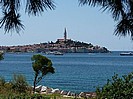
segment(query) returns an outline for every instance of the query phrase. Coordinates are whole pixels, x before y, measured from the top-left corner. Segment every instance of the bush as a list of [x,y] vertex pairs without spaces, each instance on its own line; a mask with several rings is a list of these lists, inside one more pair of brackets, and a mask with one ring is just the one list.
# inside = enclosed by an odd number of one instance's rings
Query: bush
[[10,94],[6,95],[0,95],[0,99],[52,99],[50,98],[52,97],[43,95],[37,94]]
[[0,52],[0,60],[3,60],[4,59],[3,55],[4,54]]
[[14,74],[12,81],[11,80],[12,87],[15,92],[22,93],[26,93],[28,89],[28,84],[25,77],[22,75],[21,74],[17,75]]
[[100,89],[101,88],[97,88],[96,92],[97,94],[97,98],[100,99],[106,99],[104,98],[109,99],[129,99],[133,98],[133,72],[127,75],[122,76],[122,78],[119,78],[117,74],[113,76],[111,81],[109,80],[108,79],[107,84],[106,84]]
[[5,82],[6,82],[4,77],[0,77],[0,86],[4,86]]

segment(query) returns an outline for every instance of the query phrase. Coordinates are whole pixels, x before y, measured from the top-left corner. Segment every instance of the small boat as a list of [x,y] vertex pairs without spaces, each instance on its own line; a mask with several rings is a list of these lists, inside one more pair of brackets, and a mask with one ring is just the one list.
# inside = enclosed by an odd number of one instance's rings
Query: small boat
[[56,52],[49,51],[44,53],[48,54],[46,55],[53,54]]
[[49,52],[44,52],[48,55],[62,55],[64,54],[58,51],[47,51]]
[[55,50],[54,55],[63,55],[63,53],[56,51]]
[[129,52],[125,53],[120,53],[121,56],[132,56],[133,54],[132,52]]

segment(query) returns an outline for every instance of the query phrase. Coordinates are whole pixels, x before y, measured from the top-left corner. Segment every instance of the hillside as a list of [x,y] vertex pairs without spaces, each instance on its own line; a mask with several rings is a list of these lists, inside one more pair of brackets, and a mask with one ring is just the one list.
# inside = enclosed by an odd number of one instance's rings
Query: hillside
[[22,45],[16,46],[0,46],[0,50],[4,50],[6,52],[40,52],[55,51],[59,51],[65,53],[107,53],[110,51],[107,48],[98,46],[98,45],[95,46],[90,43],[86,43],[78,41],[76,41],[69,39],[66,40],[62,39],[57,39],[57,41],[56,42],[52,42],[52,41],[47,43],[43,43],[30,45],[26,45],[20,46]]

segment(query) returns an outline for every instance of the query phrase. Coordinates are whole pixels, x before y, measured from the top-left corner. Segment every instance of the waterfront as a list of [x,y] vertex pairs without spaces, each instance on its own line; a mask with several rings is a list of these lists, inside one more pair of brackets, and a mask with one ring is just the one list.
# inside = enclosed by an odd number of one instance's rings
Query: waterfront
[[[43,85],[64,90],[69,90],[74,92],[89,91],[95,91],[96,87],[104,85],[107,81],[107,79],[111,79],[111,78],[114,74],[115,73],[121,75],[127,74],[133,71],[133,56],[120,56],[119,53],[121,52],[114,52],[110,53],[68,53],[60,56],[52,55],[48,55],[42,54],[44,55],[51,59],[53,63],[53,67],[55,67],[55,74],[49,75],[48,75],[45,77],[44,78],[40,84]],[[5,77],[9,82],[13,73],[20,73],[24,74],[31,85],[33,81],[34,75],[32,68],[32,63],[31,58],[33,54],[39,54],[37,53],[21,53],[17,54],[13,53],[6,53],[4,57],[6,58],[4,60],[0,62],[0,75]]]

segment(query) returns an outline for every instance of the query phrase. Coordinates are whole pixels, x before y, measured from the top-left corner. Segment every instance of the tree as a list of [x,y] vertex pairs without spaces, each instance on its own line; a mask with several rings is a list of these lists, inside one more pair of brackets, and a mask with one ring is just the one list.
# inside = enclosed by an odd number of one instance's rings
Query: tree
[[51,60],[46,57],[39,54],[37,55],[33,55],[33,57],[31,58],[33,62],[32,65],[33,69],[35,73],[34,84],[33,82],[34,87],[33,88],[33,92],[35,92],[35,88],[38,83],[42,80],[43,76],[47,75],[49,73],[54,73],[55,72],[53,66],[52,68],[52,64]]
[[[55,9],[55,4],[53,0],[27,0],[22,3],[23,0],[1,0],[0,3],[1,8],[3,13],[3,16],[1,20],[0,21],[0,28],[3,27],[4,27],[5,32],[9,33],[8,32],[16,30],[16,31],[18,34],[21,29],[24,29],[24,25],[22,23],[20,19],[21,15],[19,12],[24,6],[25,8],[25,12],[29,15],[36,15],[34,16],[40,15],[43,11],[48,9],[52,10]],[[116,27],[114,31],[114,34],[119,36],[123,36],[130,35],[132,40],[133,40],[133,0],[78,0],[80,5],[89,5],[95,7],[102,7],[100,8],[104,10],[102,11],[107,11],[111,13],[114,20],[115,21],[117,22]],[[23,4],[25,5],[22,5]]]
[[130,73],[127,75],[122,76],[122,78],[118,77],[118,76],[117,74],[113,76],[111,82],[109,79],[107,83],[107,84],[104,85],[101,89],[99,88],[96,90],[97,96],[98,99],[132,99],[133,97],[133,72],[131,73]]
[[4,59],[3,55],[4,54],[0,52],[0,60],[3,60]]
[[114,32],[115,35],[122,36],[130,35],[132,40],[133,40],[133,0],[79,0],[80,4],[83,5],[89,5],[95,7],[96,7],[100,6],[103,11],[107,11],[112,14],[112,16],[115,22],[116,20],[117,22],[117,24],[115,29]]
[[[53,10],[55,7],[54,2],[51,0],[25,0],[27,1],[23,0],[0,0],[0,5],[2,10],[3,16],[1,20],[0,21],[0,28],[3,27],[4,27],[5,32],[7,32],[8,34],[8,32],[16,30],[16,31],[18,34],[20,30],[23,29],[24,29],[24,25],[21,22],[20,18],[21,16],[19,12],[24,6],[25,8],[25,12],[29,14],[27,15],[35,15],[35,16],[39,15],[43,12],[45,12],[43,11],[49,9]],[[25,5],[22,5],[23,4]]]

